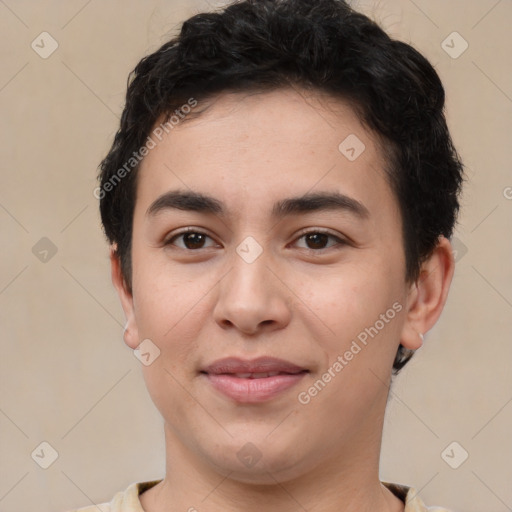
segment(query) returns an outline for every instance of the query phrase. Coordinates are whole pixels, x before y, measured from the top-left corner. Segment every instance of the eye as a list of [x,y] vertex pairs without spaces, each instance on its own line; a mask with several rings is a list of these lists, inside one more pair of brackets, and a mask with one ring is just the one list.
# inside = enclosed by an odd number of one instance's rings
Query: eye
[[[174,235],[164,242],[165,246],[174,245],[182,249],[191,251],[215,246],[216,245],[212,238],[205,233],[192,228],[190,228]],[[329,232],[321,230],[314,230],[303,234],[295,240],[304,239],[306,246],[301,247],[315,252],[338,245],[347,245],[347,242]],[[207,239],[210,239],[214,243],[209,246],[205,245]],[[182,244],[176,244],[175,241],[181,239]],[[329,238],[332,242],[329,246]]]
[[[177,234],[165,241],[164,245],[177,245],[179,248],[187,250],[195,250],[205,248],[205,243],[206,239],[214,240],[206,234],[200,231],[196,230],[192,228],[188,228],[187,230]],[[181,238],[182,239],[183,245],[174,244],[174,241]]]
[[[329,248],[338,245],[347,245],[347,242],[336,236],[328,232],[320,230],[316,230],[305,233],[296,240],[300,240],[303,239],[308,246],[304,247],[309,250],[313,250],[316,251]],[[329,238],[335,241],[330,246],[325,247],[328,242]]]

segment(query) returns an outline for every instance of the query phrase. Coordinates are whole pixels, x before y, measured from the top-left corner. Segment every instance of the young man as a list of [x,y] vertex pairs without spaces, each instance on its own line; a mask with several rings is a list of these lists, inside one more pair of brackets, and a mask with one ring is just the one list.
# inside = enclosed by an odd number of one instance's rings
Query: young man
[[180,35],[138,63],[129,86],[120,129],[101,169],[101,185],[97,190],[105,232],[111,244],[112,277],[126,316],[125,343],[139,353],[148,390],[164,421],[167,469],[164,479],[133,484],[100,509],[112,512],[159,512],[196,511],[421,512],[428,510],[413,488],[379,481],[379,459],[384,416],[391,377],[404,366],[441,314],[455,267],[449,240],[457,215],[463,167],[450,139],[443,113],[444,89],[432,66],[410,46],[390,39],[377,25],[339,0],[245,0],[214,13],[203,13],[184,22]]

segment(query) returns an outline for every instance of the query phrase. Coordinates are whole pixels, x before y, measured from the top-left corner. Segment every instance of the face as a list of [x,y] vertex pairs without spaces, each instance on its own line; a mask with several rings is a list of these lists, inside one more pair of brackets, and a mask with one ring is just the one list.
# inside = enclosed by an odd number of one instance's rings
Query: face
[[126,344],[135,349],[143,339],[161,352],[143,371],[150,395],[165,420],[169,446],[179,456],[242,481],[265,483],[298,477],[312,471],[330,471],[342,455],[344,462],[378,451],[391,368],[400,341],[416,349],[406,336],[411,287],[405,282],[405,262],[399,209],[384,173],[385,164],[374,136],[364,128],[348,104],[315,94],[284,90],[269,93],[221,95],[198,117],[179,124],[146,156],[139,171],[132,241],[133,295],[120,291],[127,318]]

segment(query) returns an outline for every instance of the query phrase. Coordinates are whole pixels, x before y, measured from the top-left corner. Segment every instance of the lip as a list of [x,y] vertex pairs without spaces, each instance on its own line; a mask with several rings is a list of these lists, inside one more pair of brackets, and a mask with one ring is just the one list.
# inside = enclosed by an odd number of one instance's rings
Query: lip
[[[262,357],[252,360],[245,360],[238,358],[231,357],[218,360],[204,368],[201,372],[212,386],[216,390],[237,402],[246,403],[258,403],[270,400],[294,386],[308,373],[307,369],[281,359],[266,357]],[[255,378],[246,374],[267,374],[279,374]]]
[[298,373],[307,369],[278,358],[268,357],[261,357],[251,360],[246,360],[235,357],[228,357],[216,361],[204,368],[203,372],[216,375],[221,374],[250,373],[282,372],[291,374]]

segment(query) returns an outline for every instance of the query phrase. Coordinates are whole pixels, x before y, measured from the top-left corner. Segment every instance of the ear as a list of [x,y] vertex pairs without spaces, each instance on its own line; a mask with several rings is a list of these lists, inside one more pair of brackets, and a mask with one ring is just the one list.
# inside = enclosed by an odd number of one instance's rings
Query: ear
[[123,336],[125,342],[131,349],[136,349],[140,343],[137,324],[135,318],[132,293],[122,273],[121,264],[119,256],[115,246],[113,245],[110,249],[111,272],[112,282],[118,293],[127,322],[125,328]]
[[411,285],[407,301],[406,314],[407,314],[401,337],[401,344],[406,348],[413,350],[420,348],[423,340],[423,334],[432,328],[437,321],[444,307],[454,272],[455,264],[452,247],[448,239],[441,235],[436,247],[426,261],[422,264],[419,276],[415,283]]

